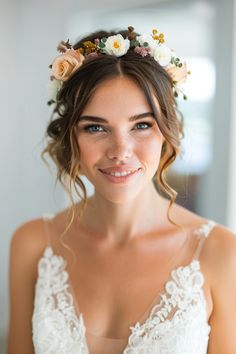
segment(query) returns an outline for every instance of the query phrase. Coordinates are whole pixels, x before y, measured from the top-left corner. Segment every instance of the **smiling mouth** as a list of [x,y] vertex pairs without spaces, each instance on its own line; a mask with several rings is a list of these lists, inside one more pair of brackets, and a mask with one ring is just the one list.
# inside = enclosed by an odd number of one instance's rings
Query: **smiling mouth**
[[99,170],[110,182],[117,183],[125,183],[132,179],[135,175],[137,175],[141,168],[137,168],[139,169],[123,171],[119,172],[109,172],[101,170]]
[[117,177],[127,176],[134,173],[135,172],[136,172],[140,169],[135,169],[137,170],[129,170],[121,172],[108,172],[101,170],[100,171],[105,174]]

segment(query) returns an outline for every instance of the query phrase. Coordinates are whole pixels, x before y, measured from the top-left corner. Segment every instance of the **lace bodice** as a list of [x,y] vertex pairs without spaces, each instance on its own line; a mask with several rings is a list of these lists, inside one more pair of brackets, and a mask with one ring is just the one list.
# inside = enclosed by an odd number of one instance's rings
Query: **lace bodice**
[[[137,322],[134,326],[130,326],[130,336],[118,353],[123,354],[206,354],[210,330],[207,318],[206,302],[203,290],[204,277],[201,271],[198,256],[204,240],[209,234],[216,222],[209,221],[194,232],[200,236],[199,246],[192,261],[187,265],[179,267],[171,271],[170,279],[165,283],[165,290],[160,296],[160,301],[153,306],[147,319],[142,323]],[[51,246],[47,246],[38,264],[38,278],[36,284],[33,317],[32,316],[33,339],[35,354],[97,354],[96,349],[92,352],[89,351],[85,326],[82,313],[77,314],[74,300],[70,289],[65,259],[59,255],[55,255]],[[98,353],[114,354],[116,350],[108,349],[104,347],[104,351]],[[114,342],[110,342],[111,349]]]

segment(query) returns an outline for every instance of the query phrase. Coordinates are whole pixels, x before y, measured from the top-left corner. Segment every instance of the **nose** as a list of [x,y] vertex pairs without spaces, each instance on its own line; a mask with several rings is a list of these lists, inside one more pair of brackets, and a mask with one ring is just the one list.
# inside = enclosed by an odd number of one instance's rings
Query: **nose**
[[109,146],[107,150],[107,157],[112,160],[125,160],[131,157],[133,152],[133,147],[130,138],[125,137],[123,133],[115,136],[113,135],[110,142]]

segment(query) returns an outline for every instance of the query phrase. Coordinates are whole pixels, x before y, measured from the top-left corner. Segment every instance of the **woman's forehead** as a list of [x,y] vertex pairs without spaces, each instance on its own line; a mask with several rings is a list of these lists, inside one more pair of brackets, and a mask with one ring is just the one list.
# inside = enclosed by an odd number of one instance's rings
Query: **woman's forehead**
[[[152,110],[143,89],[133,80],[126,76],[120,76],[115,78],[109,79],[102,82],[95,88],[94,92],[84,110],[96,110],[99,108],[103,110],[116,109],[123,110],[134,108],[136,107],[141,109]],[[153,100],[158,106],[158,102],[154,94],[151,94]]]

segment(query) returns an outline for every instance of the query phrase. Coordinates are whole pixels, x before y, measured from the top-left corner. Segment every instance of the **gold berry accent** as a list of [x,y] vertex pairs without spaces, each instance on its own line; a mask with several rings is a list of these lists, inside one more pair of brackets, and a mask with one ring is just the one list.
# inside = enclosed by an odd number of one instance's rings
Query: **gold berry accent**
[[84,51],[85,52],[83,48],[80,48],[76,50],[78,52],[83,55],[84,55]]

